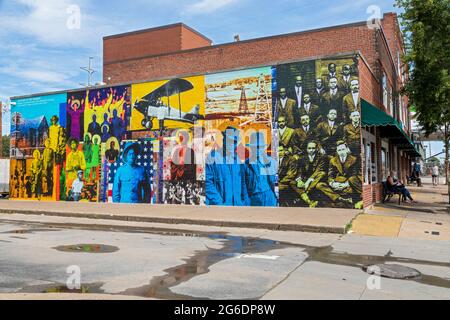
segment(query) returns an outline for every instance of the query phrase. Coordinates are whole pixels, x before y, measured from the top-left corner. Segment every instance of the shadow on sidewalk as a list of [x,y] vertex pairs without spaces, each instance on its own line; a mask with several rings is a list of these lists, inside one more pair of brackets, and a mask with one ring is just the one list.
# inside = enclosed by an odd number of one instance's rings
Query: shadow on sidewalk
[[407,211],[435,214],[450,214],[450,205],[448,202],[447,185],[441,185],[436,187],[431,184],[424,183],[422,187],[406,186],[412,194],[417,203],[404,202],[400,205],[393,199],[389,202],[376,204],[374,208],[389,208],[409,212]]

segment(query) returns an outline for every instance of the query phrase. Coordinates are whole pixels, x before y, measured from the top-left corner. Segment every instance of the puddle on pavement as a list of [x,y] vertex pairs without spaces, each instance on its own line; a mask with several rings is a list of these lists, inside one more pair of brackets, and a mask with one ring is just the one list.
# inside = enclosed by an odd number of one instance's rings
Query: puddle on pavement
[[[440,262],[434,262],[404,258],[393,257],[394,252],[390,251],[384,256],[357,255],[344,252],[333,251],[333,246],[318,248],[308,248],[304,250],[310,255],[305,262],[311,261],[320,262],[325,264],[329,264],[360,268],[362,272],[364,268],[371,265],[382,264],[388,263],[421,265],[445,267],[450,269],[450,263]],[[422,274],[419,278],[399,280],[400,281],[414,281],[422,284],[450,289],[450,279]]]
[[73,245],[59,246],[52,249],[54,249],[58,251],[72,253],[91,253],[95,254],[106,253],[113,253],[119,251],[119,248],[115,246],[106,245],[100,244],[75,244],[77,245]]
[[[250,254],[261,253],[276,249],[281,249],[291,247],[296,247],[305,250],[309,257],[303,263],[313,261],[322,263],[352,267],[360,269],[362,273],[364,267],[375,264],[388,263],[403,263],[441,266],[450,268],[450,263],[443,263],[393,257],[394,252],[390,251],[384,256],[378,256],[356,255],[333,251],[333,246],[323,247],[312,247],[256,238],[247,238],[222,235],[209,235],[208,238],[215,240],[225,240],[223,249],[209,249],[205,251],[197,252],[193,257],[186,259],[184,264],[176,267],[165,270],[166,275],[153,278],[148,285],[137,288],[128,289],[120,294],[151,298],[177,300],[184,299],[206,300],[208,298],[200,297],[186,296],[174,293],[170,289],[197,276],[210,272],[209,267],[223,260],[244,254]],[[417,278],[401,280],[399,281],[414,281],[422,284],[445,288],[450,288],[450,279],[441,278],[424,274]]]
[[193,257],[184,260],[184,264],[165,270],[166,275],[153,278],[149,284],[138,288],[128,289],[120,294],[129,295],[151,298],[177,300],[193,299],[198,300],[205,300],[208,298],[187,296],[173,293],[170,289],[196,276],[208,273],[210,266],[223,260],[244,254],[255,253],[261,253],[276,249],[280,249],[288,246],[272,240],[239,237],[220,234],[208,235],[208,239],[217,240],[223,240],[224,247],[217,249],[208,248],[208,250],[202,251],[197,251]]
[[[267,239],[230,236],[225,233],[209,233],[198,231],[149,228],[129,228],[111,227],[106,230],[100,226],[72,225],[66,225],[64,229],[100,230],[110,232],[122,232],[172,236],[207,238],[223,242],[223,247],[219,249],[208,248],[202,251],[198,251],[181,265],[164,270],[165,275],[151,279],[150,284],[135,288],[128,289],[120,294],[152,298],[176,300],[183,299],[205,299],[207,298],[180,295],[172,292],[171,288],[188,281],[196,276],[208,273],[211,266],[218,262],[244,254],[259,254],[276,249],[291,248],[303,249],[308,256],[304,263],[313,261],[328,264],[359,268],[363,273],[363,266],[387,263],[408,264],[435,266],[450,268],[450,263],[439,262],[393,257],[394,253],[390,250],[385,256],[378,256],[349,254],[345,252],[334,251],[332,246],[322,247],[316,247],[275,241]],[[98,244],[79,244],[81,245],[63,246],[53,248],[60,251],[80,253],[84,252],[93,253],[105,253],[116,252],[120,248]],[[414,281],[422,284],[450,289],[450,279],[423,274],[420,278],[400,281]],[[98,293],[94,286],[90,289],[89,293]],[[51,228],[61,228],[63,227],[52,224]],[[54,231],[56,229],[40,229]],[[59,288],[57,286],[46,288]],[[145,238],[151,240],[152,238]]]

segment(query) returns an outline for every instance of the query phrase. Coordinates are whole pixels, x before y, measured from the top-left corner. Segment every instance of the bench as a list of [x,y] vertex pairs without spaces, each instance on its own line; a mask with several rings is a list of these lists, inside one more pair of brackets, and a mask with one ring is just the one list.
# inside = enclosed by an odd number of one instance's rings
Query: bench
[[383,192],[382,203],[388,202],[396,195],[400,196],[399,197],[398,204],[401,205],[403,194],[399,191],[393,191],[388,188],[387,182],[383,182]]
[[410,185],[416,182],[417,182],[417,186],[420,187],[422,186],[422,182],[420,177],[410,176],[409,176],[407,181],[408,185]]

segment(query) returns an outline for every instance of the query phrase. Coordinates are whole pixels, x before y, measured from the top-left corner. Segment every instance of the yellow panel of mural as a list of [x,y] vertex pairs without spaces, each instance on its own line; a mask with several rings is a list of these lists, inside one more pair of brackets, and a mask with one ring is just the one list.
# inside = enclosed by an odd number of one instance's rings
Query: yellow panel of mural
[[131,130],[136,131],[159,130],[160,119],[164,119],[164,128],[190,128],[196,121],[204,119],[205,109],[205,76],[196,76],[187,78],[158,81],[132,85],[132,97],[133,107],[131,123]]

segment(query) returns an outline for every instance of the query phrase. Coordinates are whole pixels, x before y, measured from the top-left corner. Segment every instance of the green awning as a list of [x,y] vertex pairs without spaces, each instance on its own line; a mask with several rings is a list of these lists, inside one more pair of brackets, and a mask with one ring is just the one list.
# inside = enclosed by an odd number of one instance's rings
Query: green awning
[[361,99],[362,115],[362,126],[375,127],[384,127],[381,131],[382,137],[386,137],[391,139],[394,144],[400,149],[402,149],[407,152],[416,157],[421,157],[420,152],[416,148],[415,144],[409,136],[403,129],[401,123],[392,117],[363,99]]

